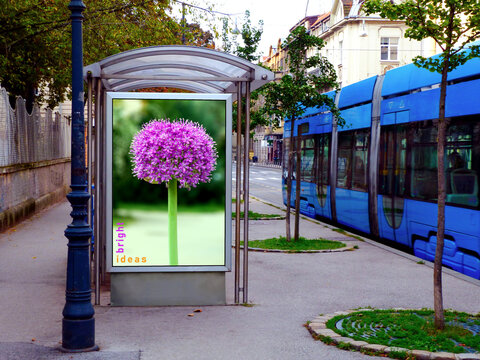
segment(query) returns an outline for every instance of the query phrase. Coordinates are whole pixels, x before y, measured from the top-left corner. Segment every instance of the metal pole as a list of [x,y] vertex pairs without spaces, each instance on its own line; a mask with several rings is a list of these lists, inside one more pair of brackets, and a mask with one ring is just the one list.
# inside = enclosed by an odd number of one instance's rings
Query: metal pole
[[250,129],[250,82],[245,83],[246,100],[245,121],[244,148],[244,178],[243,182],[244,190],[244,234],[243,269],[243,302],[245,305],[248,301],[248,242],[249,224],[248,220],[249,204],[249,151]]
[[[87,90],[88,94],[87,105],[87,124],[88,128],[87,137],[87,165],[88,185],[87,190],[90,195],[87,208],[88,212],[87,221],[91,228],[92,226],[91,216],[92,194],[92,187],[91,189],[92,181],[92,78],[89,72],[87,79]],[[89,249],[89,254],[91,254],[91,249]]]
[[[87,77],[87,95],[88,93],[87,102],[87,157],[87,191],[90,196],[87,205],[87,221],[93,232],[92,215],[92,150],[92,79],[90,72]],[[89,247],[88,251],[89,255],[89,261],[90,279],[94,278],[93,270],[92,265],[92,241],[89,241]]]
[[101,229],[99,241],[100,247],[101,275],[101,279],[104,284],[106,280],[106,236],[105,238],[106,230],[106,205],[107,207],[106,198],[106,182],[107,174],[106,167],[107,169],[106,150],[106,109],[105,105],[106,93],[104,89],[102,89],[101,98],[101,116],[100,120],[101,126],[101,139],[100,143],[101,149],[101,170],[102,168],[100,186],[101,202],[101,217],[100,215],[101,223]]
[[72,33],[72,128],[71,161],[71,192],[66,196],[72,206],[73,210],[70,214],[73,220],[65,231],[65,235],[68,239],[68,250],[66,292],[66,303],[63,310],[62,335],[62,345],[60,349],[67,352],[80,352],[96,350],[99,348],[95,344],[95,326],[94,311],[91,301],[90,272],[89,265],[89,241],[93,232],[86,220],[89,195],[86,188],[85,147],[84,105],[83,94],[83,53],[82,32],[83,12],[86,8],[81,0],[72,0],[68,7],[71,11]]
[[241,110],[242,88],[242,83],[237,81],[237,128],[236,133],[237,137],[236,146],[236,206],[235,229],[235,300],[235,304],[239,303],[240,268],[240,225],[241,181]]
[[100,210],[99,182],[100,170],[99,172],[100,164],[99,137],[100,110],[101,86],[101,81],[99,77],[96,82],[95,101],[95,152],[95,179],[94,200],[95,204],[94,225],[94,236],[95,242],[94,246],[95,288],[95,305],[100,305],[100,262],[99,258],[100,250],[99,234],[100,234],[99,228]]

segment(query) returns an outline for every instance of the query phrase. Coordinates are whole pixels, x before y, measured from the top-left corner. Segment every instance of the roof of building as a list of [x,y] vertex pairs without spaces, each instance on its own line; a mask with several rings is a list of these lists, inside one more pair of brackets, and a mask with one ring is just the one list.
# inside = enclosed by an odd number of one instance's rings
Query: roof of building
[[328,19],[330,16],[330,12],[328,12],[319,16],[318,17],[316,21],[312,24],[311,28],[314,29],[315,29],[319,26],[324,22],[324,20]]

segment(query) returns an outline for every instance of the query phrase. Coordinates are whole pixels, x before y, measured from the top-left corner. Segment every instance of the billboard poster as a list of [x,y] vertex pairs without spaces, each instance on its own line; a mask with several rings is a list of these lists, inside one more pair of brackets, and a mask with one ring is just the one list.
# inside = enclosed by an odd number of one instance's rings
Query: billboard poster
[[231,95],[162,93],[107,93],[107,244],[107,269],[112,272],[212,271],[229,271],[231,263]]

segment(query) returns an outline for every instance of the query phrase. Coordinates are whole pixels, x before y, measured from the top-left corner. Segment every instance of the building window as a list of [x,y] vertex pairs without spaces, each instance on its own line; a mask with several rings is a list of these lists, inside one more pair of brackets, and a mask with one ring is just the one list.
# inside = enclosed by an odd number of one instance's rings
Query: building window
[[381,60],[386,60],[384,61],[393,60],[398,60],[398,42],[399,38],[393,37],[382,37],[381,40]]
[[343,63],[343,41],[340,41],[339,44],[339,65],[342,65]]
[[327,31],[328,30],[328,26],[327,22],[323,22],[322,25],[322,33]]

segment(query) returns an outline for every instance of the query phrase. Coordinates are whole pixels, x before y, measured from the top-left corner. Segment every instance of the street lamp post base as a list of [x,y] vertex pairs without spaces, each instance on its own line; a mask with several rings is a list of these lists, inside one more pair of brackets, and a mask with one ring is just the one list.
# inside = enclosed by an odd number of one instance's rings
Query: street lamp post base
[[99,350],[98,346],[95,343],[95,338],[94,334],[95,322],[93,317],[92,319],[80,320],[63,319],[62,344],[59,349],[61,352],[86,352]]

